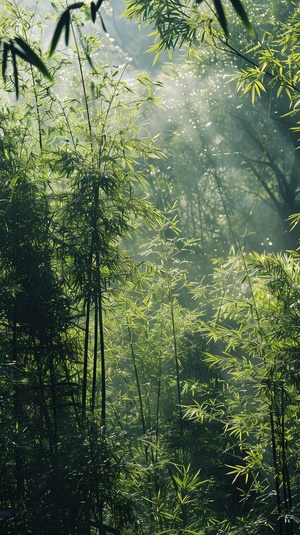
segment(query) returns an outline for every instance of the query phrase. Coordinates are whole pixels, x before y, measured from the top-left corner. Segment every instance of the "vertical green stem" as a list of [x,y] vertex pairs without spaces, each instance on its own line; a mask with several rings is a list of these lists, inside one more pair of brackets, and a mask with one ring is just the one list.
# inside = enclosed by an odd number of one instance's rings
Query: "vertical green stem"
[[274,416],[273,412],[274,408],[273,398],[274,394],[272,393],[270,412],[271,435],[272,447],[273,456],[274,474],[275,483],[276,497],[277,506],[278,522],[279,535],[283,535],[282,516],[281,502],[280,495],[279,469],[279,464],[277,454],[275,433]]
[[53,420],[52,424],[53,432],[53,442],[54,452],[57,453],[58,442],[58,438],[57,415],[57,392],[55,376],[53,358],[53,354],[50,347],[48,349],[49,353],[48,357],[49,361],[50,383],[51,394],[52,406],[52,412]]
[[205,250],[204,231],[203,224],[202,209],[202,205],[200,196],[199,185],[197,181],[197,202],[198,210],[199,222],[200,232],[201,252],[203,267],[205,264]]
[[79,49],[78,44],[75,33],[73,24],[71,21],[71,27],[74,41],[75,45],[76,53],[77,58],[79,67],[81,83],[84,97],[84,103],[86,111],[89,135],[90,143],[91,147],[91,151],[93,150],[92,139],[92,125],[90,116],[90,112],[88,102],[87,92],[85,80],[83,71],[83,67],[82,63]]
[[161,375],[162,371],[161,356],[161,352],[159,352],[159,373],[157,391],[156,415],[156,421],[155,436],[156,446],[155,459],[157,462],[158,454],[158,450],[159,430],[159,419],[160,409],[161,389]]
[[[138,393],[139,402],[140,408],[140,413],[141,417],[143,434],[145,435],[146,433],[146,424],[145,420],[143,403],[139,378],[136,362],[135,352],[134,349],[131,329],[129,325],[127,325],[129,341],[130,349],[132,358],[135,377]],[[147,456],[146,462],[148,462],[148,450],[144,453],[146,453],[146,458]]]
[[[15,448],[15,459],[16,481],[16,485],[17,499],[20,504],[23,500],[25,488],[24,472],[23,457],[21,449],[19,443],[19,437],[17,437]],[[15,427],[15,431],[17,435],[20,433],[21,415],[21,396],[18,378],[15,382],[14,393],[14,411]],[[18,359],[17,336],[17,320],[16,305],[14,305],[14,313],[12,329],[12,359],[15,364],[17,370],[21,369],[21,364]]]
[[97,372],[98,350],[98,311],[99,313],[97,290],[95,291],[94,314],[94,333],[93,368],[92,391],[91,409],[93,415],[95,408],[96,389],[97,377]]
[[87,387],[87,383],[88,363],[88,359],[89,337],[90,313],[91,302],[90,301],[90,296],[88,295],[87,299],[86,310],[85,325],[84,348],[84,354],[83,373],[82,396],[82,422],[84,422],[86,417],[86,409]]
[[[129,325],[127,325],[128,331],[129,342],[132,358],[134,371],[138,393],[139,402],[142,425],[143,435],[145,436],[147,431],[146,422],[144,412],[144,407],[142,397],[141,388],[137,366],[136,359],[133,342],[132,333]],[[150,517],[154,523],[153,503],[152,480],[152,475],[149,470],[147,477],[148,483],[148,500],[150,507]],[[150,466],[149,465],[149,447],[145,442],[144,447],[146,467]],[[153,451],[152,449],[152,463],[153,461]]]
[[38,129],[39,145],[41,153],[42,153],[43,149],[42,126],[41,116],[40,112],[38,98],[36,87],[32,65],[30,65],[31,74],[32,80],[32,84],[34,96],[36,111],[37,117]]
[[285,417],[284,394],[284,386],[285,385],[281,384],[281,438],[282,460],[282,478],[284,498],[285,507],[285,511],[288,516],[286,523],[285,521],[287,535],[293,535],[293,520],[290,518],[292,505],[291,500],[291,491],[289,481],[289,474],[287,461],[286,456],[286,450],[285,427]]
[[176,376],[177,392],[179,409],[180,427],[180,431],[182,442],[182,448],[183,446],[183,420],[182,405],[181,394],[180,375],[179,356],[178,351],[176,331],[175,317],[174,308],[174,300],[172,286],[168,276],[168,290],[170,309],[171,316],[172,332],[174,351],[174,355],[176,372]]
[[38,350],[34,334],[32,334],[33,347],[34,353],[34,357],[36,365],[37,370],[39,390],[38,391],[39,403],[39,407],[41,418],[41,428],[43,428],[43,417],[45,422],[47,431],[49,446],[51,453],[53,449],[53,441],[51,421],[49,414],[49,412],[46,401],[45,394],[44,376],[40,361],[40,358],[38,354]]
[[68,364],[65,360],[63,364],[64,365],[64,369],[67,382],[70,388],[70,396],[72,401],[74,412],[75,418],[78,426],[80,427],[81,422],[80,419],[80,415],[78,410],[78,406],[74,393],[71,388],[71,382],[70,371],[68,367]]
[[106,368],[105,355],[104,334],[103,311],[103,304],[102,289],[100,284],[99,291],[99,302],[98,306],[99,310],[99,322],[100,344],[100,348],[101,370],[101,421],[103,426],[105,426],[106,420]]

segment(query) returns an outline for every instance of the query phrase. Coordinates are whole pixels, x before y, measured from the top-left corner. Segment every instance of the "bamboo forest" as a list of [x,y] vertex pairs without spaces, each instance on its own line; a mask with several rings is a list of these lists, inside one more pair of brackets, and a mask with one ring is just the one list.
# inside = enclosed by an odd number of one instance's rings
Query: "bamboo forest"
[[67,0],[3,0],[0,17],[1,108],[0,115],[0,534],[9,535],[300,535],[300,114],[300,6],[293,0],[88,0],[72,3]]

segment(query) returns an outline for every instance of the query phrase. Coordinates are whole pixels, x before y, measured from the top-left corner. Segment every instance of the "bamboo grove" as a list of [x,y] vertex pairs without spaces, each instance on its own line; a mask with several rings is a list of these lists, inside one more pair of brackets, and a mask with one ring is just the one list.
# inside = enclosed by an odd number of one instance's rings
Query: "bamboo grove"
[[[224,259],[204,258],[204,242],[209,243],[209,227],[191,237],[188,216],[186,226],[178,217],[195,198],[183,202],[187,177],[173,189],[157,179],[159,171],[167,176],[174,140],[150,134],[151,115],[164,109],[157,95],[163,84],[140,72],[134,77],[126,66],[116,66],[104,49],[104,43],[95,27],[83,32],[81,2],[70,7],[53,2],[56,26],[49,59],[40,44],[45,17],[38,3],[33,12],[10,0],[4,6],[0,24],[6,40],[2,55],[12,54],[18,65],[5,64],[0,115],[0,424],[0,532],[6,535],[224,535],[297,535],[299,527],[299,299],[300,275],[298,251],[274,254],[247,253],[242,246]],[[194,230],[207,217],[203,200],[205,193],[199,181]],[[224,210],[229,221],[225,187],[215,170],[220,201],[216,211]],[[254,31],[240,2],[230,2],[249,30]],[[229,37],[221,3],[214,2],[222,32]],[[62,29],[69,33],[66,47],[56,50]],[[209,157],[200,164],[210,171]],[[291,221],[296,229],[299,217],[296,213]],[[93,6],[95,18],[102,3]],[[218,215],[211,214],[214,229]]]

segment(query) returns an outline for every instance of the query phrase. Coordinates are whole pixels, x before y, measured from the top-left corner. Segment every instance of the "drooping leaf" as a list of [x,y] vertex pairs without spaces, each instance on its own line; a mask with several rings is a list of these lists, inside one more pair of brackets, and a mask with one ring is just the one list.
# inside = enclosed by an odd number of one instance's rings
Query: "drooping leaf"
[[8,43],[4,42],[3,45],[2,65],[2,76],[5,83],[6,78],[7,62],[9,47]]
[[[91,17],[93,22],[97,21],[96,20],[96,15],[100,8],[103,2],[103,0],[98,0],[96,4],[95,4],[93,0],[91,3]],[[104,23],[100,14],[101,13],[99,13],[102,26],[105,32],[106,33],[107,33]]]
[[69,42],[70,29],[71,21],[70,11],[68,11],[68,22],[65,27],[65,45],[68,46]]
[[97,12],[100,8],[104,0],[98,0],[96,6],[96,10]]
[[65,37],[69,35],[70,17],[70,13],[69,8],[62,13],[62,14],[58,22],[54,33],[52,39],[49,52],[49,54],[50,58],[53,54],[57,46],[57,44],[62,33],[64,28],[65,28]]
[[[20,37],[15,37],[14,41],[15,41],[22,51],[23,53],[23,59],[34,66],[38,68],[38,69],[44,76],[50,80],[52,80],[52,77],[50,73],[44,63],[41,59],[25,41]],[[19,55],[18,51],[19,50],[15,49],[15,53]]]
[[15,51],[13,46],[10,47],[12,57],[13,69],[14,83],[15,87],[16,99],[18,99],[19,95],[19,88],[18,73],[16,57]]
[[69,6],[68,5],[68,10],[70,11],[75,9],[79,9],[84,6],[84,2],[78,2],[74,3]]
[[99,11],[99,15],[101,22],[102,27],[104,32],[107,33],[108,33],[102,17]]
[[94,2],[92,0],[91,4],[90,9],[91,7],[91,14],[92,22],[95,23],[96,17],[96,6]]
[[86,58],[92,70],[95,70],[94,63],[93,65],[92,59],[90,55],[86,46],[85,40],[84,39],[82,35],[81,29],[79,27],[78,29],[80,40],[80,42],[84,51]]
[[221,0],[213,0],[214,2],[215,7],[217,15],[218,20],[226,36],[228,37],[228,30],[226,18],[225,14]]
[[49,54],[50,58],[52,56],[55,50],[60,37],[64,28],[65,28],[65,43],[67,47],[69,40],[70,27],[71,19],[70,12],[73,10],[82,8],[86,4],[83,2],[77,2],[70,5],[62,14],[58,22],[51,42]]
[[244,7],[241,2],[240,0],[230,0],[231,3],[236,12],[239,16],[243,22],[250,35],[254,36],[254,29],[249,19]]

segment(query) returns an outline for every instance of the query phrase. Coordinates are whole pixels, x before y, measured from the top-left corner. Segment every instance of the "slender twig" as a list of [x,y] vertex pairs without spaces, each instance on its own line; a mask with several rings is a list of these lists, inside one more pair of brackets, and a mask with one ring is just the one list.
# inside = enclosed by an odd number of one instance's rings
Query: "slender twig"
[[91,304],[90,300],[90,296],[88,294],[87,298],[85,318],[85,323],[84,346],[84,353],[83,372],[82,395],[82,421],[84,422],[86,415],[86,409],[87,387],[88,361],[89,337],[90,313]]
[[275,432],[274,417],[274,400],[273,402],[274,393],[271,393],[270,419],[272,448],[273,457],[274,475],[276,496],[278,521],[279,535],[283,535],[282,513],[281,504],[280,492],[279,469],[279,464],[277,455],[276,442]]

